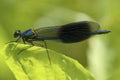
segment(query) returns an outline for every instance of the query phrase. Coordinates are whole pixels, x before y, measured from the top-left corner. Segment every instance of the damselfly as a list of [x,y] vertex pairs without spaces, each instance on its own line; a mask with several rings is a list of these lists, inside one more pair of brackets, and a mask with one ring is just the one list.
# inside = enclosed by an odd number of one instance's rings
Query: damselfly
[[50,57],[48,52],[47,45],[45,41],[46,40],[58,40],[64,43],[70,43],[79,42],[85,40],[94,35],[99,34],[105,34],[111,32],[108,30],[100,30],[100,25],[98,23],[91,21],[82,21],[80,22],[76,22],[72,23],[59,26],[45,27],[43,28],[29,29],[23,32],[22,32],[19,30],[17,30],[14,34],[14,38],[19,38],[15,41],[18,42],[21,38],[25,44],[25,42],[27,42],[33,45],[35,44],[32,42],[37,41],[44,41],[46,50],[47,50],[47,52],[49,60],[50,60]]

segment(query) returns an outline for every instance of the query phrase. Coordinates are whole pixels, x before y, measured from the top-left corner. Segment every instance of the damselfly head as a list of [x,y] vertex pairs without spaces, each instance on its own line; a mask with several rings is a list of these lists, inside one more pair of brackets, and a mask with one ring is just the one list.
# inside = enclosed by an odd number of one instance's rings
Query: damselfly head
[[14,38],[20,37],[21,36],[21,32],[22,31],[18,30],[14,32]]

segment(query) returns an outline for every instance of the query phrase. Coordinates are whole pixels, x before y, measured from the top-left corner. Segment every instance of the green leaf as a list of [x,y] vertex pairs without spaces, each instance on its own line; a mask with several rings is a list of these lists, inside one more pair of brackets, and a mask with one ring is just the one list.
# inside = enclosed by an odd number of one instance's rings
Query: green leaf
[[[1,48],[1,54],[0,54],[2,61],[4,61],[5,66],[7,66],[6,69],[8,68],[10,70],[3,72],[3,74],[7,73],[7,77],[8,76],[12,76],[14,77],[10,77],[8,80],[90,80],[95,80],[87,70],[75,60],[64,55],[51,50],[49,50],[50,58],[51,59],[49,61],[47,54],[46,49],[41,47],[27,45],[23,44],[15,43],[8,43],[10,44],[5,44],[3,48]],[[3,80],[7,80],[7,79],[4,79],[3,78],[6,78],[6,75],[3,75],[2,78],[2,79]],[[51,60],[51,63],[50,65],[50,61]],[[0,76],[0,80],[1,80],[1,77]],[[10,73],[7,72],[9,71]]]

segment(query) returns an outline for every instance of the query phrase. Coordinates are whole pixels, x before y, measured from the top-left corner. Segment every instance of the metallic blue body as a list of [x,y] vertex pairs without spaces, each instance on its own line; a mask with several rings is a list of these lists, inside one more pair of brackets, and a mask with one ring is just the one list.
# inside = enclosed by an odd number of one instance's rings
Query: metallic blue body
[[107,30],[100,30],[96,32],[98,33],[96,34],[101,34],[111,32]]
[[[51,40],[58,39],[58,37],[51,37],[43,36],[39,36],[32,31],[32,29],[30,29],[26,31],[21,33],[22,38],[26,41],[30,41],[28,40],[33,41],[48,40]],[[54,35],[53,34],[53,36],[54,36]]]
[[82,22],[77,22],[64,25],[58,26],[47,27],[34,29],[29,29],[24,32],[22,32],[19,30],[17,30],[14,34],[15,39],[16,37],[20,37],[15,41],[18,41],[21,37],[24,43],[27,42],[32,43],[33,41],[37,41],[52,40],[57,40],[57,39],[64,43],[70,43],[79,42],[87,39],[93,35],[101,34],[105,34],[111,32],[107,30],[99,30],[100,26],[98,23],[89,21],[80,21]]
[[99,30],[95,32],[91,32],[91,35],[101,34],[105,34],[111,32],[107,30]]

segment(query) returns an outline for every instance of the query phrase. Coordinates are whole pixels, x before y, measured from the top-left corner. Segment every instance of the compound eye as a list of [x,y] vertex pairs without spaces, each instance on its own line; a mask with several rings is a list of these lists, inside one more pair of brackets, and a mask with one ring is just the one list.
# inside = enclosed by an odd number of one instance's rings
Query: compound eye
[[18,38],[16,37],[21,36],[21,32],[22,31],[18,30],[14,32],[14,38]]

